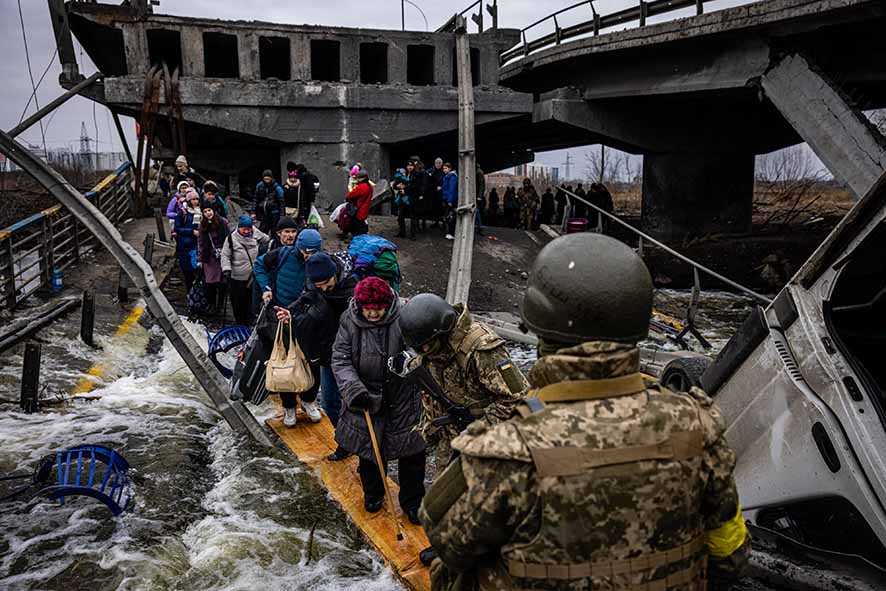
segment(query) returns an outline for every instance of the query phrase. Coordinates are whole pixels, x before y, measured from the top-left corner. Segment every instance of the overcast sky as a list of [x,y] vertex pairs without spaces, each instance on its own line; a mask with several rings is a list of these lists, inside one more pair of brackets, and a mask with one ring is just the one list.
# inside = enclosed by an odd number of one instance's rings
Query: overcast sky
[[[154,12],[177,15],[265,21],[296,24],[320,24],[361,27],[399,29],[401,22],[401,4],[399,0],[327,0],[321,1],[253,0],[249,2],[224,2],[217,0],[162,0]],[[8,129],[18,123],[32,91],[26,61],[17,0],[0,0],[0,105],[0,127]],[[90,137],[98,140],[101,152],[123,150],[106,108],[76,96],[44,121],[46,143],[49,149],[67,146],[77,150],[83,121]],[[62,92],[58,82],[60,66],[54,54],[54,42],[46,0],[20,0],[35,83],[50,66],[37,94],[41,106]],[[574,4],[574,0],[499,0],[500,27],[521,28],[563,7]],[[426,14],[429,30],[434,30],[455,12],[467,6],[471,1],[411,0]],[[425,30],[425,21],[417,8],[406,3],[406,27],[411,30]],[[596,0],[597,11],[606,13],[634,4],[634,0]],[[566,151],[538,154],[537,161],[549,165],[562,167]],[[89,76],[96,68],[74,40],[81,73]],[[705,4],[708,11],[744,3],[748,0],[719,0]],[[34,126],[20,137],[34,144],[42,144],[40,127]],[[584,20],[587,16],[577,10],[561,18],[561,26]],[[583,169],[583,147],[569,150],[578,167]],[[134,135],[133,119],[122,118],[128,133]],[[27,114],[36,110],[32,100]],[[538,33],[549,32],[539,27]]]

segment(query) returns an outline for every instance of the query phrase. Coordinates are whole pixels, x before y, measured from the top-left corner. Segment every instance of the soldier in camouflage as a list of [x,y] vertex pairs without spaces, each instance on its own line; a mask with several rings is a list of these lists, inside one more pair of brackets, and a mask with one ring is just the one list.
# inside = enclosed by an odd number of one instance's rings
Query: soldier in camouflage
[[517,416],[494,426],[475,422],[451,444],[461,455],[439,476],[425,497],[419,515],[438,556],[431,566],[432,589],[512,589],[694,591],[728,589],[746,567],[750,544],[733,478],[735,457],[725,440],[722,416],[709,397],[696,388],[687,394],[672,393],[639,373],[638,341],[646,336],[652,303],[652,284],[644,264],[630,248],[606,236],[584,233],[557,238],[544,248],[536,261],[522,307],[523,323],[540,337],[539,359],[529,374],[531,389]]
[[[466,306],[462,304],[450,305],[436,294],[418,294],[410,299],[401,312],[400,327],[406,343],[421,354],[421,359],[447,398],[452,402],[467,409],[472,416],[490,426],[509,418],[528,387],[525,377],[512,362],[503,340],[484,324],[473,320]],[[449,463],[451,452],[450,442],[460,433],[454,421],[438,420],[448,415],[441,403],[425,393],[423,397],[424,411],[419,428],[427,444],[436,446],[435,456],[438,473]]]

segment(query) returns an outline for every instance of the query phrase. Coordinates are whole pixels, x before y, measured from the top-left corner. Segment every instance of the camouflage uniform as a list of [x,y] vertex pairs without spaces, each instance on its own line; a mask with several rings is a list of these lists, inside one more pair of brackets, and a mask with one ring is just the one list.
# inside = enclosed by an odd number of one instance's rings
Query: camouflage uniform
[[[428,369],[449,400],[468,409],[476,419],[482,419],[490,426],[512,417],[516,403],[520,401],[528,387],[528,383],[520,371],[512,363],[503,340],[484,324],[473,321],[465,305],[457,303],[454,307],[459,316],[448,340],[448,344],[438,352],[423,355],[423,363]],[[451,454],[450,442],[460,433],[454,424],[434,426],[431,421],[446,414],[442,406],[425,393],[423,397],[424,410],[420,428],[422,435],[429,444],[436,444],[437,471],[442,471],[448,462]]]
[[518,199],[520,203],[520,226],[524,229],[531,230],[535,219],[536,213],[539,207],[540,199],[534,187],[530,185],[529,187],[524,187],[518,190]]
[[451,444],[462,453],[437,480],[422,502],[421,519],[440,558],[432,565],[432,589],[525,589],[683,591],[703,589],[706,563],[712,583],[730,583],[728,576],[746,565],[749,543],[733,478],[735,456],[723,437],[724,426],[718,409],[702,391],[694,388],[690,395],[672,393],[638,374],[639,352],[636,346],[606,342],[588,342],[541,358],[528,375],[536,396],[518,407],[522,416],[491,427],[476,422]]

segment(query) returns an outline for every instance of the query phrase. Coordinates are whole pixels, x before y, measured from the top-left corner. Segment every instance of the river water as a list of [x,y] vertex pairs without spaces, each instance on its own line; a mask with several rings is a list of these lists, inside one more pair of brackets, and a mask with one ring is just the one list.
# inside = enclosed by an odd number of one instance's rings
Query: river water
[[[368,591],[396,588],[400,586],[314,478],[284,451],[261,451],[232,433],[212,408],[176,352],[161,334],[139,325],[111,346],[106,338],[104,351],[93,351],[76,338],[76,319],[63,321],[41,333],[44,342],[41,380],[49,392],[68,392],[91,364],[101,361],[109,371],[94,390],[97,400],[77,400],[31,415],[21,414],[13,404],[0,405],[0,474],[32,470],[44,455],[76,444],[101,444],[120,450],[132,467],[135,507],[115,520],[103,506],[91,500],[72,500],[63,505],[39,499],[0,504],[0,589],[175,590],[244,589],[335,589]],[[704,334],[720,347],[748,309],[746,300],[721,294],[702,311],[701,324]],[[0,403],[17,401],[22,360],[20,354],[6,354],[0,372]],[[536,357],[532,348],[513,347],[514,358],[525,370]],[[657,299],[681,307],[689,297],[683,292],[664,292]],[[203,327],[188,325],[194,334],[205,341]],[[261,419],[273,412],[268,406],[258,411]]]

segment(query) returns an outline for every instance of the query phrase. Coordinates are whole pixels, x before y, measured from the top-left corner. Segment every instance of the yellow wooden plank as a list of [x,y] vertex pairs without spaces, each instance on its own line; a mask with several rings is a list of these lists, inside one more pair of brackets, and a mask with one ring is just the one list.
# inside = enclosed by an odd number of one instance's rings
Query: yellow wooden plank
[[[108,371],[108,363],[107,358],[111,356],[108,352],[105,360],[95,363],[85,374],[90,377],[84,377],[79,380],[72,391],[72,396],[77,397],[89,397],[92,391],[98,383],[92,378],[103,379]],[[118,339],[126,335],[139,320],[143,315],[146,308],[142,305],[137,305],[132,309],[128,315],[117,328],[112,338],[111,347],[114,343],[114,339]]]
[[423,566],[419,560],[419,552],[430,545],[423,529],[410,523],[400,508],[396,498],[400,488],[388,477],[388,482],[397,505],[395,509],[405,538],[399,542],[396,537],[397,531],[392,512],[386,501],[382,510],[374,514],[364,511],[362,487],[357,472],[357,457],[337,462],[330,462],[325,458],[336,449],[333,426],[325,415],[320,423],[310,423],[305,416],[300,415],[296,427],[286,428],[278,418],[268,420],[268,425],[275,431],[286,446],[304,463],[318,474],[324,486],[365,535],[395,574],[411,589],[417,591],[430,591],[430,580],[428,568]]

